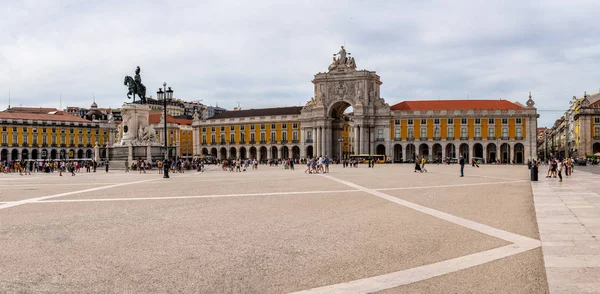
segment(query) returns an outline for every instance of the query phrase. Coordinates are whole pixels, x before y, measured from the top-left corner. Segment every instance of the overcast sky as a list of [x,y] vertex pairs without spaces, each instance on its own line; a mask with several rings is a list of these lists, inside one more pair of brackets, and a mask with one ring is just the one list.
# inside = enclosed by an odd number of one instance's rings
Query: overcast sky
[[383,81],[381,95],[391,105],[404,100],[435,99],[505,99],[525,103],[531,90],[540,114],[539,126],[550,125],[562,114],[572,96],[598,92],[600,88],[600,23],[597,19],[600,1],[337,1],[104,1],[8,1],[2,3],[0,10],[0,108],[7,108],[10,88],[11,105],[59,107],[62,92],[62,106],[90,106],[94,95],[100,107],[119,107],[127,100],[123,77],[133,74],[139,64],[143,81],[152,97],[165,80],[173,88],[175,97],[187,100],[201,100],[205,103],[231,109],[239,102],[244,109],[263,107],[302,105],[312,96],[312,79],[314,74],[326,71],[332,56],[343,43],[356,59],[358,68],[376,71]]

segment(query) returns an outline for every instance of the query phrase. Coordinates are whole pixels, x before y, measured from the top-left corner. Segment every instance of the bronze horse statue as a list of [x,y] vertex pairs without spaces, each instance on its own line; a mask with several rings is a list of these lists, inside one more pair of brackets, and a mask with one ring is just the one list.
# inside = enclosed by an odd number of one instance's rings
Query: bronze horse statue
[[135,95],[137,94],[140,99],[142,104],[146,104],[147,100],[145,96],[146,92],[146,89],[144,85],[140,83],[136,83],[134,79],[130,76],[125,76],[124,81],[124,85],[128,86],[129,93],[128,91],[127,95],[128,99],[131,99],[131,95],[133,95],[133,101],[135,104]]

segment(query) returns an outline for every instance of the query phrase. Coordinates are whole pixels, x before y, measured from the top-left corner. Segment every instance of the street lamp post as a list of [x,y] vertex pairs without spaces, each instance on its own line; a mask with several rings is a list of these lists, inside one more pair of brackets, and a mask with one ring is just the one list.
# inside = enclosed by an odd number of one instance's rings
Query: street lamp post
[[163,88],[159,88],[157,93],[157,97],[160,101],[161,97],[163,101],[164,129],[164,139],[165,153],[163,165],[164,171],[163,178],[170,178],[168,173],[170,165],[169,163],[168,144],[167,116],[167,99],[172,100],[173,91],[170,86],[167,91],[167,86],[166,82],[162,84],[165,90],[163,93]]

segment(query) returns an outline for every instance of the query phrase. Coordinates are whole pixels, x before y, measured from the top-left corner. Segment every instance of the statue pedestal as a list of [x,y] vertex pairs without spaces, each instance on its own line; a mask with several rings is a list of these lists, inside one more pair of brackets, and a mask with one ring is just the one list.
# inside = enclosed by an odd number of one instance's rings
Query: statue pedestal
[[147,105],[143,104],[125,104],[121,109],[122,116],[123,120],[120,130],[122,132],[122,136],[119,142],[117,142],[118,145],[125,146],[133,143],[140,142],[142,138],[139,138],[139,134],[138,130],[142,127],[148,126],[149,122],[149,117],[150,109]]
[[124,169],[126,159],[130,165],[133,161],[142,160],[148,162],[164,159],[164,148],[158,141],[153,127],[149,125],[149,120],[150,108],[144,104],[126,104],[121,108],[123,121],[119,128],[120,137],[114,145],[108,148],[108,156],[111,162],[111,168]]

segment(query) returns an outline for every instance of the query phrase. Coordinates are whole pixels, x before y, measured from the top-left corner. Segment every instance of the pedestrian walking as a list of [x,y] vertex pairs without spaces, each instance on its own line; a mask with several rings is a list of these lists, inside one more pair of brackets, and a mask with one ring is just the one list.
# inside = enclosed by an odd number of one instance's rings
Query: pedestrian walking
[[109,162],[107,159],[105,169],[106,173],[108,173],[109,169]]
[[460,171],[460,177],[464,177],[464,170],[465,160],[463,156],[461,155],[459,159]]

